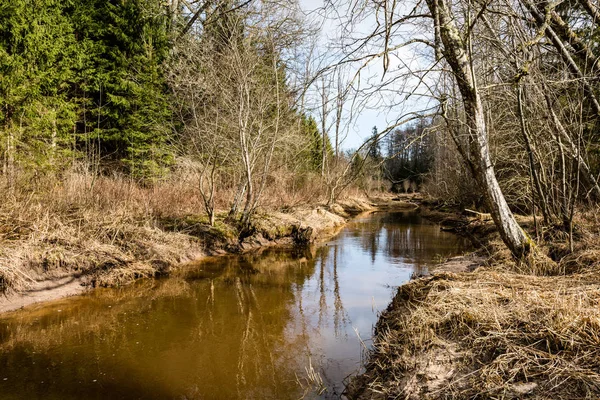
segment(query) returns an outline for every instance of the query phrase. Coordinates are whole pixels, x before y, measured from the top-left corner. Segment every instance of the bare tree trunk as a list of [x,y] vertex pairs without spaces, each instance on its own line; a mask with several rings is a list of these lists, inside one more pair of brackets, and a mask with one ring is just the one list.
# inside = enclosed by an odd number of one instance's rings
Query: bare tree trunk
[[14,133],[12,129],[8,129],[7,136],[7,143],[5,155],[5,160],[3,170],[4,168],[4,173],[7,178],[10,187],[12,187],[13,180],[14,176],[14,156],[15,150],[14,141],[15,143]]
[[244,224],[248,224],[250,217],[250,211],[251,205],[253,201],[254,195],[254,189],[252,179],[252,169],[251,164],[249,159],[250,155],[247,146],[242,145],[242,150],[244,154],[244,169],[246,176],[247,183],[246,190],[246,199],[243,212],[242,213],[241,222]]
[[247,184],[244,178],[239,184],[236,191],[228,216],[229,218],[233,218],[235,217],[237,213],[243,197],[245,193],[247,185]]
[[173,33],[175,29],[176,28],[176,24],[179,11],[179,0],[170,0],[169,6],[170,28]]
[[214,200],[215,190],[215,182],[217,166],[215,161],[210,160],[206,163],[210,163],[210,173],[208,176],[208,188],[209,189],[205,190],[204,185],[205,176],[209,165],[204,165],[199,178],[199,189],[209,220],[211,226],[214,226],[215,220],[215,204]]
[[334,204],[336,200],[336,194],[335,194],[337,186],[328,186],[327,189],[328,195],[327,206],[330,206]]
[[321,103],[321,119],[322,141],[322,149],[321,172],[321,176],[325,177],[326,167],[327,151],[326,147],[327,131],[327,118],[329,113],[327,104],[328,100],[324,78],[322,82]]
[[5,176],[10,186],[11,180],[12,167],[14,161],[13,156],[14,152],[12,148],[14,139],[13,134],[12,127],[13,129],[12,116],[13,116],[12,107],[8,106],[5,113],[5,120],[4,131],[6,134],[6,147],[3,156],[2,174]]
[[483,192],[491,215],[504,242],[516,258],[525,257],[530,252],[532,243],[530,239],[517,223],[507,203],[496,178],[490,156],[486,124],[484,111],[465,43],[451,13],[447,0],[426,0],[431,13],[437,12],[440,26],[440,37],[444,46],[443,55],[451,68],[462,96],[470,139],[470,152],[474,163],[475,177]]
[[[275,150],[276,145],[280,135],[281,115],[282,106],[281,101],[281,94],[278,68],[277,63],[278,57],[274,55],[272,65],[275,78],[276,109],[274,125],[274,130],[268,152],[265,158],[261,179],[261,183],[253,201],[253,203],[249,213],[252,214],[258,206],[258,203],[266,186],[271,164]],[[277,55],[275,47],[273,48],[273,53]]]
[[11,120],[8,124],[6,156],[5,168],[5,172],[7,179],[9,189],[12,193],[15,187],[16,173],[15,159],[17,148],[17,143],[18,139],[21,135],[22,127],[22,120],[23,116],[21,115],[18,129],[16,129],[14,124]]
[[56,154],[58,137],[57,128],[56,113],[53,109],[52,116],[52,123],[51,140],[50,159],[50,163],[52,167],[56,166],[54,164],[56,160]]
[[242,214],[241,219],[242,224],[248,224],[250,219],[251,210],[251,206],[253,202],[254,196],[253,173],[252,162],[250,159],[251,155],[248,146],[246,135],[246,128],[241,128],[240,141],[244,166],[244,172],[246,176],[246,198]]
[[341,72],[339,72],[338,75],[336,106],[335,136],[335,158],[334,163],[336,166],[339,158],[340,134],[341,124],[343,116],[344,102],[345,104],[346,96],[343,80],[342,82]]
[[249,137],[251,107],[251,95],[249,76],[242,71],[239,90],[238,118],[239,142],[246,182],[246,198],[241,218],[241,222],[245,224],[249,223],[251,207],[254,196],[253,173],[253,167],[254,161]]

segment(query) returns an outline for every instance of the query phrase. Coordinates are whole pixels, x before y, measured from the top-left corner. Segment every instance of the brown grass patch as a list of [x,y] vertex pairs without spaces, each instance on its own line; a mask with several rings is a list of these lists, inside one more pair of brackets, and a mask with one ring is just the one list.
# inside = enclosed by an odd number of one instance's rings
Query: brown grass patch
[[[125,177],[111,177],[97,176],[75,170],[67,172],[61,177],[44,177],[33,180],[23,178],[10,187],[0,176],[0,293],[27,290],[33,281],[61,277],[72,274],[85,275],[94,285],[109,286],[126,284],[138,278],[164,274],[172,266],[215,251],[236,251],[240,245],[240,227],[234,222],[225,222],[226,212],[218,212],[216,227],[209,226],[197,185],[197,176],[184,168],[179,168],[166,180],[147,187]],[[344,219],[325,210],[315,211],[313,207],[323,195],[317,188],[323,186],[318,178],[303,181],[274,174],[270,183],[265,189],[263,206],[257,216],[254,229],[262,237],[257,246],[292,235],[295,225],[314,225],[315,231],[329,230],[344,223]],[[216,208],[226,211],[234,194],[231,186],[218,188],[216,195]],[[370,207],[365,202],[353,201],[343,206],[344,211],[350,213],[355,209]]]
[[189,215],[199,215],[201,202],[191,185],[182,180],[174,180],[151,187],[143,187],[128,179],[115,177],[95,177],[81,173],[68,173],[61,181],[51,178],[36,182],[20,182],[17,187],[9,188],[4,181],[0,183],[0,292],[26,290],[32,281],[58,277],[76,273],[91,276],[91,281],[99,285],[125,284],[138,277],[155,275],[164,272],[168,266],[196,258],[204,253],[205,236],[221,234],[207,229],[206,234],[190,235],[176,229],[166,230],[161,222],[167,218],[182,219]]
[[[488,244],[481,252],[488,255],[488,265],[469,273],[443,273],[409,282],[400,288],[392,303],[377,325],[374,346],[365,374],[353,381],[349,387],[350,398],[465,399],[600,399],[600,250],[600,238],[593,217],[582,213],[576,217],[577,239],[573,253],[569,251],[567,237],[553,235],[555,242],[541,242],[529,262],[516,262],[487,223],[475,223],[468,228],[475,232],[485,232],[481,240]],[[519,222],[527,227],[529,220]]]
[[368,393],[381,393],[384,398],[522,398],[524,389],[532,399],[583,399],[600,398],[600,270],[568,276],[538,277],[481,268],[472,273],[456,274],[444,273],[411,282],[401,287],[388,311],[383,314],[377,328],[378,333],[367,375],[374,378],[368,385]]

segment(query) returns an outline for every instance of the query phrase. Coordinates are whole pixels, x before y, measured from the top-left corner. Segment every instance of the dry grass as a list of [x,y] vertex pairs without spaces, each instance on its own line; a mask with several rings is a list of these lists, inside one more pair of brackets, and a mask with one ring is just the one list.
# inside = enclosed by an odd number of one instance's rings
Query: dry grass
[[[61,179],[50,177],[31,180],[22,179],[10,188],[0,176],[0,293],[26,290],[34,281],[74,274],[85,274],[93,285],[110,286],[126,284],[140,277],[147,277],[165,273],[172,266],[198,257],[215,250],[235,250],[238,245],[239,228],[233,224],[224,222],[225,213],[219,213],[215,227],[210,228],[197,187],[197,178],[191,170],[177,169],[169,179],[151,186],[144,186],[123,177],[99,177],[76,171],[67,172]],[[292,178],[285,179],[274,174],[263,195],[264,203],[258,217],[273,215],[272,221],[257,221],[255,230],[271,241],[291,234],[293,225],[312,215],[306,205],[314,206],[322,196],[319,179],[309,179],[305,182]],[[222,185],[216,193],[216,206],[218,210],[227,210],[234,193],[231,185]],[[331,214],[326,228],[344,222],[341,218]],[[285,210],[286,214],[279,213],[275,210]]]
[[[125,283],[135,276],[146,276],[160,273],[165,267],[197,256],[202,250],[200,239],[176,232],[167,232],[161,229],[161,220],[166,215],[181,215],[198,208],[192,195],[182,197],[182,191],[172,186],[165,186],[149,189],[142,188],[134,183],[114,178],[93,178],[79,174],[71,174],[61,182],[49,181],[35,188],[25,187],[19,190],[3,190],[0,208],[0,280],[3,284],[2,289],[22,290],[27,288],[31,280],[56,277],[75,272],[92,275],[97,284]],[[187,203],[175,202],[175,193],[181,199],[188,199]],[[124,268],[130,269],[136,273],[116,272]],[[109,271],[115,272],[114,281],[110,276]]]
[[369,368],[369,375],[374,377],[370,389],[393,398],[401,394],[409,398],[518,398],[525,383],[530,384],[532,398],[547,399],[575,399],[596,398],[600,397],[600,271],[557,277],[538,277],[498,271],[483,268],[472,273],[458,274],[444,273],[415,281],[401,287],[390,310],[383,315],[378,326],[379,334]]
[[[442,273],[412,281],[400,288],[393,302],[378,323],[375,342],[366,373],[350,386],[350,398],[465,399],[600,399],[600,260],[598,226],[590,215],[580,214],[577,219],[578,240],[573,253],[564,253],[566,242],[545,243],[538,247],[543,263],[536,258],[527,263],[515,263],[492,234],[488,239],[489,264],[471,273]],[[547,254],[565,254],[554,262],[548,262]]]

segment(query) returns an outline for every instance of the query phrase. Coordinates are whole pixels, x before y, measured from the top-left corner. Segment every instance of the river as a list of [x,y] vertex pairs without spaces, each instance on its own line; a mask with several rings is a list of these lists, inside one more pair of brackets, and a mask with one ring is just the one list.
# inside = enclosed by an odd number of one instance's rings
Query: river
[[93,290],[84,295],[28,308],[0,316],[0,399],[271,399],[338,398],[348,376],[359,371],[378,314],[388,306],[397,286],[410,279],[412,274],[422,274],[445,257],[457,255],[469,248],[467,241],[423,220],[414,212],[374,213],[353,221],[330,241],[315,248],[293,249],[268,249],[260,253],[212,258],[186,266],[168,278],[140,281],[125,288]]

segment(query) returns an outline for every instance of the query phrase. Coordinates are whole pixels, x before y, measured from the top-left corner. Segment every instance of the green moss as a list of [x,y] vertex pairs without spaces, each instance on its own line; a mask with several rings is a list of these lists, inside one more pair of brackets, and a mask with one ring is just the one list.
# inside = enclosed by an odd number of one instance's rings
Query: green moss
[[212,228],[214,232],[218,233],[218,235],[226,239],[234,239],[238,237],[238,230],[237,228],[222,221],[217,220]]

